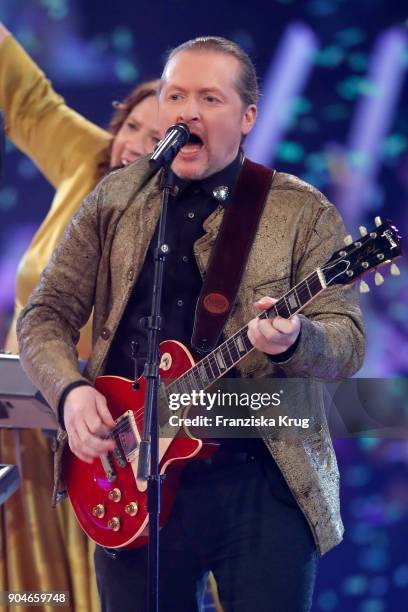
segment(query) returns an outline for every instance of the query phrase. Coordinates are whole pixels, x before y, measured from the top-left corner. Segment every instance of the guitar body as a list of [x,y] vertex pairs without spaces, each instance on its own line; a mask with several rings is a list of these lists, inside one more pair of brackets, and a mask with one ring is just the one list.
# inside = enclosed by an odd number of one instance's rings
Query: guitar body
[[[96,457],[91,465],[82,461],[73,454],[67,445],[64,460],[64,475],[70,501],[80,525],[90,538],[102,546],[112,548],[130,548],[146,545],[148,535],[147,482],[137,480],[138,448],[133,459],[121,468],[114,456],[111,461],[115,474],[114,480],[109,480],[101,459]],[[183,466],[193,457],[203,459],[212,455],[219,448],[217,443],[203,443],[200,439],[192,438],[184,432],[182,436],[176,436],[172,441],[160,439],[159,466],[160,474],[166,474],[161,487],[161,503],[160,526],[162,527],[168,518],[176,493],[180,472]],[[132,411],[138,433],[138,442],[142,435],[146,382],[143,376],[138,379],[139,389],[132,389],[133,381],[115,376],[101,376],[96,379],[95,386],[106,398],[111,413],[115,421],[127,411]],[[162,358],[160,373],[163,382],[174,380],[194,365],[193,357],[181,343],[172,340],[161,343],[160,347]]]

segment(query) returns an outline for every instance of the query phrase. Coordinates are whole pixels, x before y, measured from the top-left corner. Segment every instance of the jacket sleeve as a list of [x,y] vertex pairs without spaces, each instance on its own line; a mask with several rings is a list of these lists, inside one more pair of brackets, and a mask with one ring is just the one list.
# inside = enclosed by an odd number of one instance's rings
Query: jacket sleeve
[[[301,328],[299,340],[295,350],[288,359],[277,364],[283,371],[286,377],[312,377],[326,379],[339,379],[351,376],[362,366],[365,342],[362,317],[355,288],[351,286],[333,285],[320,293],[299,315],[301,322]],[[294,250],[302,252],[299,260],[295,262],[294,277],[295,283],[302,281],[306,276],[325,263],[335,251],[343,246],[343,239],[346,233],[343,222],[336,208],[328,203],[319,209],[316,219],[308,236],[299,237],[304,243],[303,247]]]
[[53,186],[57,188],[65,178],[71,176],[81,160],[90,155],[94,155],[108,146],[111,138],[109,134],[66,106],[64,99],[55,92],[46,77],[10,34],[0,45],[0,108],[5,114],[6,134],[19,149],[30,157]]
[[102,196],[103,182],[85,200],[67,228],[59,245],[55,251],[50,262],[42,274],[39,283],[31,295],[17,322],[17,333],[22,364],[29,377],[40,390],[52,408],[57,412],[59,401],[64,389],[74,382],[86,380],[79,371],[76,346],[79,336],[79,331],[88,319],[92,309],[98,268],[101,252],[101,239],[98,226],[98,203]]

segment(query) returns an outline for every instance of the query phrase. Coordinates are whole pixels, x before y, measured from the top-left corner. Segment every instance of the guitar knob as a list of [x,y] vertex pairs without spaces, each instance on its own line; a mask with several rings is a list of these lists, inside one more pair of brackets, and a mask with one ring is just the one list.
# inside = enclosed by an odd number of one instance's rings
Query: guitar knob
[[382,221],[380,216],[376,216],[374,221],[376,226],[376,227],[380,227],[382,225]]
[[359,286],[360,293],[368,293],[370,291],[369,287],[365,281],[363,279],[360,283],[360,288]]
[[137,514],[138,510],[138,506],[137,502],[131,502],[125,506],[125,512],[131,516],[135,516]]
[[366,227],[362,226],[359,226],[360,235],[363,237],[367,235],[367,231]]
[[92,510],[93,517],[94,516],[98,518],[103,518],[105,514],[105,508],[103,504],[97,504]]
[[121,500],[122,495],[120,489],[116,488],[114,488],[109,492],[108,497],[111,501],[118,502]]
[[384,277],[377,271],[375,274],[374,281],[375,279],[375,285],[378,286],[382,285],[384,282]]
[[113,530],[114,531],[118,531],[120,528],[120,519],[117,517],[112,517],[108,522],[108,528]]
[[344,243],[346,246],[350,246],[348,245],[352,244],[353,240],[352,236],[350,234],[348,235],[344,238]]
[[390,271],[391,275],[395,276],[399,276],[400,275],[400,271],[398,267],[394,262],[391,266]]

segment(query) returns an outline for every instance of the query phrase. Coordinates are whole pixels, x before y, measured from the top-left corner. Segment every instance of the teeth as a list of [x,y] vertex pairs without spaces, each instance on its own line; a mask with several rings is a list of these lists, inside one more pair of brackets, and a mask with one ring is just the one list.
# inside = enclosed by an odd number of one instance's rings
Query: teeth
[[121,159],[121,162],[123,166],[125,166],[129,165],[129,161],[125,159]]

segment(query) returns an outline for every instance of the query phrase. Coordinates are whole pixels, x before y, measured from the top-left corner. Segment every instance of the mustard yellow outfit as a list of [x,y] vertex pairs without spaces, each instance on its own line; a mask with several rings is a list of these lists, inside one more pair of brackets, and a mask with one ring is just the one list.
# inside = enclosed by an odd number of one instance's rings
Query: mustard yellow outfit
[[[15,325],[18,316],[48,262],[68,223],[83,199],[95,187],[99,177],[98,165],[105,159],[112,136],[66,106],[64,100],[53,91],[50,83],[12,36],[7,36],[0,46],[0,108],[5,114],[7,135],[19,149],[30,157],[56,190],[50,209],[20,263],[17,276],[15,313],[5,349],[18,353]],[[23,481],[20,488],[1,509],[0,556],[0,590],[71,591],[71,608],[77,612],[90,612],[99,609],[93,570],[92,547],[78,525],[66,499],[54,511],[50,506],[50,493],[52,489],[52,462],[49,444],[40,431],[24,429],[21,433],[21,461],[23,472]],[[16,463],[14,435],[11,431],[1,430],[1,463]],[[91,327],[89,322],[82,332],[78,348],[80,357],[87,358],[91,348]],[[36,609],[48,611],[55,609],[51,604]]]

